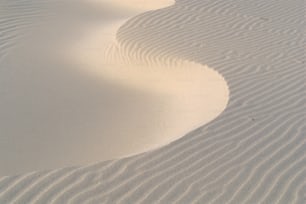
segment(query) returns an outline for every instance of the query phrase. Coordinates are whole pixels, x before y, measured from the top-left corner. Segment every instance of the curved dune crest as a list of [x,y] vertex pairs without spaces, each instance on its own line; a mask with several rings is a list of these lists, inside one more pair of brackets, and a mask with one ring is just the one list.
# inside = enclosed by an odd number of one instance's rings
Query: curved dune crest
[[[173,58],[173,59],[166,62],[162,61],[156,62],[149,61],[150,55],[140,59],[132,55],[139,50],[130,49],[123,46],[115,39],[116,34],[119,29],[128,19],[128,18],[119,21],[104,25],[98,25],[88,30],[88,34],[79,39],[73,46],[70,46],[70,56],[75,62],[79,62],[82,66],[83,71],[94,77],[101,77],[101,79],[126,87],[136,91],[146,92],[154,98],[161,99],[161,102],[150,106],[148,113],[151,112],[152,116],[144,112],[135,112],[135,114],[145,114],[148,120],[154,115],[158,115],[158,121],[151,123],[151,132],[144,133],[139,129],[134,132],[127,133],[131,139],[136,143],[141,140],[142,146],[127,149],[125,153],[120,153],[120,157],[145,151],[161,146],[181,137],[191,131],[210,121],[219,115],[225,108],[227,104],[229,96],[229,91],[226,83],[224,79],[220,74],[208,67],[196,63]],[[157,8],[157,6],[165,5],[171,1],[151,1],[153,4],[148,3],[143,10]],[[114,143],[124,138],[116,138],[116,140],[111,140],[105,141],[111,145],[118,146]],[[134,121],[134,124],[138,126],[143,123],[143,118]],[[110,159],[116,158],[115,154],[107,153]],[[120,126],[116,126],[117,130],[120,131]],[[132,16],[136,15],[139,12],[135,12]],[[145,136],[146,141],[142,140]]]
[[[128,156],[148,151],[167,144],[173,141],[217,117],[226,107],[228,100],[228,87],[222,76],[208,67],[195,63],[173,58],[170,63],[165,62],[151,63],[149,55],[143,59],[132,56],[139,50],[126,48],[116,40],[117,31],[128,19],[147,10],[173,5],[174,1],[131,1],[95,1],[95,3],[101,3],[101,7],[120,7],[119,12],[106,14],[106,18],[100,17],[93,21],[86,22],[86,14],[80,13],[81,5],[71,8],[72,17],[65,13],[62,20],[57,18],[46,26],[36,31],[35,37],[26,41],[7,58],[7,64],[20,73],[25,70],[33,76],[30,80],[24,78],[25,74],[20,74],[19,78],[10,82],[14,88],[7,90],[7,100],[2,105],[3,118],[13,116],[14,124],[3,120],[2,125],[6,132],[7,141],[0,150],[0,158],[5,167],[1,168],[0,174],[5,175],[52,168],[84,164]],[[21,56],[17,61],[11,61],[15,56]],[[64,27],[72,29],[63,32]],[[90,1],[85,1],[89,4],[97,5]],[[54,152],[61,154],[59,158]],[[73,38],[68,34],[73,32]],[[8,161],[6,155],[11,155]],[[38,148],[40,153],[36,154]],[[62,32],[62,36],[57,35]]]
[[[214,120],[165,147],[127,158],[86,165],[28,173],[0,178],[0,203],[70,204],[131,203],[205,203],[218,204],[222,203],[237,204],[252,203],[305,204],[306,192],[306,145],[305,42],[304,28],[306,24],[304,0],[259,0],[255,1],[239,0],[176,0],[175,5],[167,8],[145,13],[132,18],[121,27],[116,37],[121,44],[106,49],[112,52],[119,48],[121,62],[134,66],[130,61],[145,59],[145,66],[182,64],[186,63],[176,59],[185,59],[208,65],[225,77],[230,88],[231,96],[225,111]],[[48,168],[42,158],[48,158],[50,166],[68,166],[66,158],[77,156],[75,164],[80,162],[80,158],[100,160],[103,150],[117,149],[107,144],[99,143],[101,136],[113,135],[105,127],[111,127],[112,121],[120,121],[129,128],[131,123],[143,115],[142,122],[149,122],[142,127],[149,128],[160,118],[160,114],[148,119],[145,114],[135,115],[136,111],[144,113],[157,104],[164,104],[155,91],[144,92],[132,84],[120,84],[120,77],[104,74],[88,60],[88,55],[80,50],[67,50],[72,44],[89,50],[83,42],[95,42],[96,31],[116,25],[109,38],[117,42],[113,35],[121,22],[135,12],[131,9],[126,9],[86,0],[5,0],[0,3],[0,175],[9,175],[17,169],[21,172]],[[20,38],[38,22],[43,26],[41,30],[54,36],[54,40],[34,36],[24,51],[20,50]],[[48,52],[55,50],[46,48],[46,41],[57,50],[56,54],[71,58],[63,60]],[[105,53],[94,57],[111,61],[119,56]],[[71,141],[81,141],[77,152],[71,150]],[[54,24],[43,21],[55,13],[57,17]],[[52,158],[58,159],[63,157],[63,163],[53,163]],[[131,140],[127,137],[121,144],[130,144]],[[14,166],[12,161],[23,161]],[[28,149],[34,150],[30,156]],[[128,103],[129,109],[123,107]],[[36,136],[34,144],[32,135]],[[83,58],[75,58],[83,54]],[[70,151],[75,155],[67,155]]]

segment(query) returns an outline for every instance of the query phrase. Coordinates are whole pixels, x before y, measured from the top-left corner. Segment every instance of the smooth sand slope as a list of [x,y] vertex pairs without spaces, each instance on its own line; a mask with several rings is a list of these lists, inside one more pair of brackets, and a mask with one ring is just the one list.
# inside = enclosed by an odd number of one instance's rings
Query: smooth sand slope
[[[4,68],[1,79],[4,83],[1,106],[0,127],[2,136],[0,146],[0,172],[2,176],[41,170],[59,168],[75,165],[86,165],[96,162],[125,157],[150,150],[165,145],[212,120],[224,110],[228,101],[228,89],[225,80],[215,71],[199,64],[174,58],[170,61],[152,62],[146,59],[133,56],[138,50],[124,48],[116,39],[117,30],[130,18],[149,9],[171,6],[174,2],[165,0],[152,2],[138,1],[127,1],[122,3],[106,0],[103,1],[77,1],[60,3],[70,8],[62,11],[59,4],[46,12],[58,12],[56,16],[46,16],[40,25],[27,31],[27,35],[19,40],[15,48],[11,50],[1,63]],[[83,11],[83,7],[95,8],[106,16],[96,16],[92,19]],[[105,8],[112,12],[105,14]]]
[[[306,140],[305,46],[305,18],[304,1],[266,0],[251,1],[247,0],[214,1],[206,0],[177,0],[175,5],[159,10],[142,13],[126,22],[117,33],[117,40],[125,57],[126,51],[133,51],[132,60],[144,59],[153,64],[161,62],[172,65],[179,59],[207,65],[222,74],[228,83],[230,90],[230,101],[224,112],[213,121],[189,133],[180,139],[160,149],[127,158],[98,163],[94,165],[74,167],[2,177],[0,181],[0,203],[212,203],[216,204],[263,203],[293,203],[304,204],[306,199]],[[35,19],[54,14],[49,8],[63,8],[55,14],[60,17],[66,13],[74,14],[75,23],[79,25],[78,16],[80,12],[88,16],[83,25],[92,24],[92,32],[85,28],[79,41],[81,46],[94,33],[100,17],[113,19],[113,12],[108,8],[101,13],[101,4],[88,1],[82,5],[70,4],[58,7],[55,2],[25,1],[1,1],[0,12],[0,45],[1,73],[11,73],[4,79],[18,80],[11,70],[2,66],[18,44],[18,39],[24,34],[26,29],[36,25]],[[37,78],[51,77],[55,90],[63,89],[62,95],[82,96],[72,102],[85,100],[97,95],[102,90],[89,88],[95,75],[97,83],[110,82],[109,78],[103,80],[94,67],[85,70],[79,65],[79,74],[71,76],[71,72],[61,70],[57,72],[40,72]],[[63,35],[69,36],[71,40],[64,39],[63,47],[67,48],[76,41],[70,33],[80,33],[83,29],[74,30],[71,21],[63,22]],[[135,13],[129,11],[117,16],[117,23]],[[85,102],[76,103],[75,111]],[[148,103],[153,105],[152,97],[148,97]],[[95,111],[98,107],[94,102],[91,106]],[[74,82],[75,77],[81,77],[78,83]],[[76,68],[66,61],[67,67]],[[95,102],[102,103],[102,99],[96,98]],[[63,88],[72,86],[75,91]],[[78,122],[76,114],[73,124]],[[86,55],[82,62],[88,62]],[[39,91],[36,81],[33,85]],[[5,82],[1,77],[2,88]],[[24,76],[30,73],[24,71]],[[48,93],[54,93],[51,88]],[[54,121],[60,120],[55,116]]]

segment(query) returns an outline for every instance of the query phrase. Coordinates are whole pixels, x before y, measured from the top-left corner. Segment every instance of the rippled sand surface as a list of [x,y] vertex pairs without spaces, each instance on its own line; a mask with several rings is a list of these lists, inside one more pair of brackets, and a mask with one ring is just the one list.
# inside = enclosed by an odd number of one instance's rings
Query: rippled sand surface
[[[234,0],[227,1],[191,0],[164,1],[159,4],[137,3],[137,8],[125,1],[103,1],[95,0],[73,1],[4,0],[0,2],[0,168],[1,175],[7,175],[0,178],[0,203],[183,203],[239,204],[244,203],[305,203],[306,184],[305,111],[305,15],[304,2],[300,0],[260,0],[256,1]],[[201,83],[219,81],[228,84],[230,94],[228,103],[223,112],[218,108],[208,117],[205,93],[212,95],[220,92]],[[101,135],[116,135],[122,143],[105,143]],[[112,158],[118,158],[105,161],[104,150],[114,153]],[[144,133],[142,138],[130,133],[140,131]],[[140,121],[142,128],[133,126],[134,121]],[[112,120],[122,125],[114,128]],[[153,130],[164,130],[154,136]],[[125,132],[130,134],[124,141]],[[21,175],[14,176],[20,169]],[[138,111],[144,114],[132,114]],[[152,83],[156,79],[160,83]]]

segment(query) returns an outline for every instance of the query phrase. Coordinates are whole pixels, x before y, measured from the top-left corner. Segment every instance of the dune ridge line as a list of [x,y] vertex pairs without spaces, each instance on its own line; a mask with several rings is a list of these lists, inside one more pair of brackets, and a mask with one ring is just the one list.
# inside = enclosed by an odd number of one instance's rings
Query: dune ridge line
[[[180,59],[206,64],[222,74],[226,78],[231,95],[228,105],[219,117],[172,143],[156,150],[127,158],[74,167],[4,177],[0,177],[0,203],[43,203],[124,203],[182,203],[239,204],[250,203],[305,204],[306,186],[305,109],[305,43],[304,27],[306,26],[304,1],[294,0],[289,2],[284,0],[258,1],[233,0],[229,1],[193,0],[177,0],[175,5],[159,10],[146,12],[128,20],[118,31],[117,38],[121,45],[137,51],[132,54],[137,59],[143,58],[151,63],[166,62],[170,64]],[[4,104],[6,99],[5,94],[9,91],[7,81],[22,78],[11,74],[17,71],[14,67],[15,56],[8,67],[6,62],[11,52],[18,44],[16,39],[24,34],[23,29],[33,25],[32,20],[48,14],[48,3],[59,12],[63,9],[77,21],[80,12],[88,17],[86,23],[93,22],[92,32],[99,27],[94,21],[103,13],[103,17],[107,18],[107,8],[101,12],[102,4],[84,4],[68,3],[60,8],[55,2],[33,0],[17,1],[0,1],[0,30],[5,32],[0,32],[0,67],[1,97],[0,104]],[[83,80],[75,81],[59,71],[61,78],[52,72],[46,72],[56,83],[51,85],[58,90],[70,90],[64,92],[73,98],[78,107],[82,107],[83,99],[99,95],[100,89],[94,89],[84,82],[87,78],[92,84],[95,77],[96,69],[85,71],[80,65],[79,70]],[[82,28],[76,31],[65,24],[65,32],[71,31],[70,39],[77,34],[81,34]],[[67,86],[78,87],[76,95]],[[0,124],[7,124],[11,117],[6,117]],[[118,22],[127,16],[115,15]],[[92,123],[84,110],[81,115]],[[96,75],[99,83],[103,82],[101,75]],[[29,69],[21,75],[26,78]],[[0,128],[2,142],[4,129]],[[94,110],[98,109],[96,104],[91,104]],[[0,118],[7,112],[1,110]],[[94,101],[103,102],[97,96]],[[75,72],[67,72],[68,76]],[[69,47],[69,43],[62,47]],[[86,92],[81,90],[85,86]],[[53,97],[51,88],[49,93]],[[56,70],[57,66],[51,66]]]

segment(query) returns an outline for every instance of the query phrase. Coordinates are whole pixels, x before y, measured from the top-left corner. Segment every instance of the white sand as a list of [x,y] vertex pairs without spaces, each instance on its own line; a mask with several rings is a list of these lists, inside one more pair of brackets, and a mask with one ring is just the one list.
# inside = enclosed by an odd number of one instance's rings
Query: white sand
[[[3,97],[5,102],[0,106],[2,114],[0,119],[3,132],[3,141],[0,149],[1,175],[11,175],[33,171],[66,167],[76,165],[84,165],[96,162],[125,157],[148,151],[165,145],[181,137],[218,116],[226,107],[229,95],[227,85],[223,77],[213,70],[202,65],[173,58],[171,65],[166,62],[153,63],[144,59],[138,59],[132,56],[135,50],[124,50],[116,39],[117,31],[128,19],[148,9],[155,9],[159,6],[169,6],[171,2],[164,1],[148,4],[141,10],[137,7],[133,7],[109,1],[85,2],[85,6],[106,7],[117,13],[110,13],[107,18],[96,16],[96,20],[88,21],[88,16],[79,10],[83,6],[74,1],[71,13],[58,14],[44,25],[31,31],[30,35],[21,39],[18,46],[3,60],[3,67],[11,67],[18,80],[8,80],[7,85],[15,88],[5,87]],[[2,78],[7,78],[8,73],[3,73]],[[65,27],[70,30],[62,32]]]
[[[0,178],[0,203],[217,203],[305,203],[306,176],[305,117],[306,108],[305,79],[305,19],[304,2],[300,0],[286,1],[249,1],[235,0],[231,1],[181,0],[174,5],[157,11],[146,11],[171,5],[166,2],[163,6],[146,4],[138,9],[123,2],[90,0],[77,2],[68,0],[57,3],[26,1],[2,1],[0,7],[0,81],[1,85],[0,168],[2,175],[12,175],[16,173],[48,168],[53,165],[58,167],[107,159],[100,150],[122,151],[120,156],[145,151],[155,147],[122,149],[98,141],[102,133],[107,134],[106,127],[113,127],[110,117],[115,121],[124,121],[129,133],[134,132],[131,125],[136,121],[147,122],[143,127],[145,141],[136,142],[142,147],[146,144],[162,145],[189,132],[186,136],[162,148],[129,158],[98,163],[94,165],[75,167],[4,177]],[[204,125],[222,111],[219,105],[209,118],[202,117],[208,110],[199,93],[207,93],[213,100],[212,94],[221,93],[224,80],[213,69],[222,74],[228,83],[231,94],[229,103],[224,112],[211,122]],[[165,135],[150,136],[161,118],[155,108],[162,108],[165,121],[176,128],[159,128]],[[100,40],[100,31],[116,44],[110,48],[112,54],[99,55],[108,45],[109,39],[103,45],[94,43]],[[220,91],[209,92],[207,78],[211,79],[212,88],[220,78]],[[29,30],[33,30],[35,38],[20,38]],[[128,140],[136,135],[131,133],[121,148],[136,141]],[[46,25],[38,29],[33,29],[37,19]],[[197,111],[182,111],[192,103]],[[140,63],[151,71],[145,72],[136,66]],[[185,100],[177,101],[176,96],[186,94]],[[128,72],[123,71],[122,64],[128,64]],[[106,61],[111,65],[98,69]],[[160,80],[157,86],[149,81]],[[117,135],[114,128],[108,135]],[[199,84],[186,82],[197,79]],[[117,39],[112,38],[117,28]],[[148,114],[135,115],[137,111]],[[121,104],[130,105],[127,110]],[[99,135],[87,134],[98,131]],[[56,9],[56,16],[50,18]],[[139,15],[127,21],[130,16]],[[122,73],[129,74],[124,79]],[[180,111],[172,110],[168,107],[173,107]],[[33,140],[33,132],[38,139]],[[19,136],[10,137],[8,133]],[[178,81],[182,76],[185,81]]]

